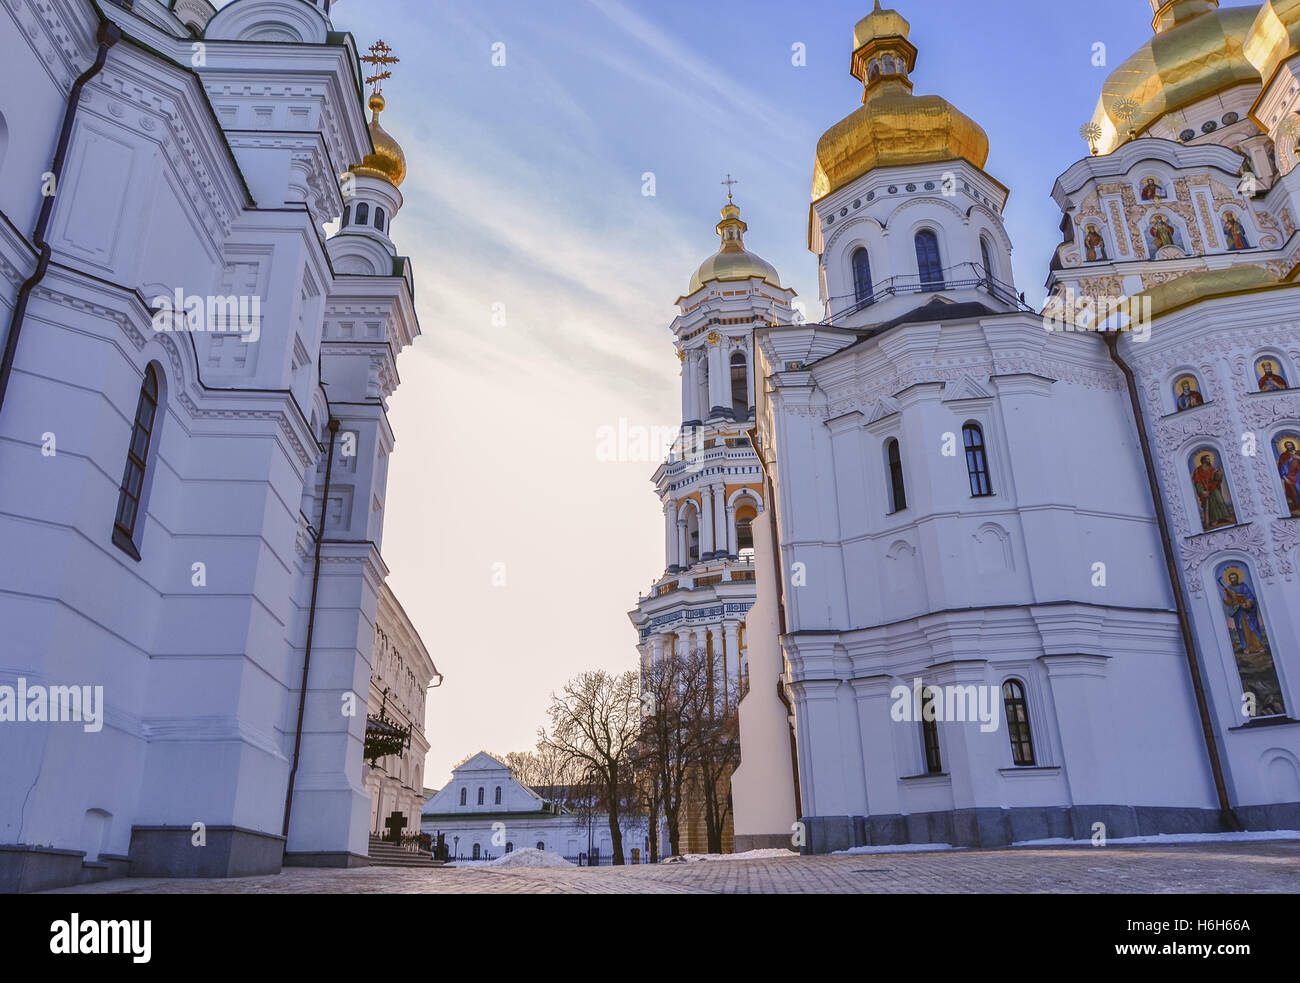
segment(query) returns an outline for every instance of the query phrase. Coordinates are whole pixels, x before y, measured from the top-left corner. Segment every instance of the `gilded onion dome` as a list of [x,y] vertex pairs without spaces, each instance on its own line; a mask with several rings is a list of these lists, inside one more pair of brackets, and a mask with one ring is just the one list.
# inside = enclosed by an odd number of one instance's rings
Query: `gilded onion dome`
[[369,129],[374,151],[366,156],[361,164],[351,166],[349,170],[356,175],[380,178],[389,182],[396,187],[400,186],[406,175],[406,162],[404,153],[395,139],[383,129],[379,122],[379,115],[384,109],[386,104],[382,93],[376,91],[370,97],[368,104],[372,112],[372,118]]
[[712,281],[735,281],[758,277],[780,289],[781,285],[776,269],[767,262],[744,248],[743,235],[748,226],[740,218],[740,210],[729,198],[728,204],[721,209],[722,218],[715,228],[722,240],[719,252],[705,260],[691,277],[687,295],[695,293],[705,284]]
[[1110,124],[1107,134],[1109,142],[1101,151],[1109,152],[1134,134],[1139,134],[1166,115],[1241,83],[1260,83],[1260,73],[1246,56],[1245,45],[1260,9],[1258,5],[1220,9],[1218,0],[1152,0],[1154,36],[1107,78],[1093,122]]
[[1268,0],[1262,7],[1252,26],[1245,45],[1245,54],[1267,85],[1283,62],[1300,52],[1300,0]]
[[930,163],[963,159],[982,169],[987,161],[990,143],[982,127],[937,95],[914,96],[909,75],[915,64],[917,49],[909,42],[910,24],[894,10],[885,10],[877,0],[873,11],[855,26],[851,73],[865,84],[862,107],[829,129],[818,142],[812,191],[813,200],[820,199],[875,168]]

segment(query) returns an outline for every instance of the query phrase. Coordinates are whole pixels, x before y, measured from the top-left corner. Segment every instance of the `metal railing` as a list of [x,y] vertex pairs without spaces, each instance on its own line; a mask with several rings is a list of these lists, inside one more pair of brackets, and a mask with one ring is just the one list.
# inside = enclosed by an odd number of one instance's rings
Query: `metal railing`
[[895,296],[975,289],[981,289],[1002,302],[1027,309],[1012,285],[995,279],[982,264],[965,263],[943,269],[938,276],[915,274],[896,275],[873,284],[865,297],[858,294],[829,298],[830,322],[849,316]]

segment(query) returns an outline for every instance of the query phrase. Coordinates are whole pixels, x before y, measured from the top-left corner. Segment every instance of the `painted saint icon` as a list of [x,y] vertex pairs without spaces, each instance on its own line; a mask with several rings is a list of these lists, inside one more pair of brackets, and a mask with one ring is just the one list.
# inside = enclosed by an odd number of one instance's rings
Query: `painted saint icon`
[[1104,239],[1095,224],[1089,224],[1086,228],[1086,233],[1084,239],[1086,258],[1087,262],[1103,261],[1108,259]]
[[1274,438],[1273,445],[1280,477],[1290,515],[1294,517],[1300,517],[1300,434],[1292,432],[1285,432]]
[[1286,710],[1260,603],[1249,573],[1243,564],[1232,560],[1219,565],[1215,575],[1219,588],[1244,694],[1253,696],[1254,716],[1284,715]]
[[1202,447],[1194,451],[1189,462],[1189,468],[1197,497],[1203,531],[1236,524],[1237,520],[1226,477],[1217,452],[1211,447]]
[[1161,249],[1172,247],[1184,249],[1182,238],[1177,228],[1162,214],[1156,214],[1152,219],[1147,230],[1147,239],[1150,255],[1154,258]]
[[1141,187],[1141,199],[1144,201],[1160,201],[1165,199],[1166,195],[1164,188],[1157,178],[1153,177],[1148,177],[1143,180]]
[[1174,389],[1177,410],[1181,412],[1204,404],[1204,399],[1199,387],[1199,382],[1193,374],[1186,374],[1175,380]]
[[1227,248],[1232,251],[1251,248],[1245,230],[1236,214],[1230,211],[1224,214],[1223,221],[1223,229],[1227,244]]
[[1283,391],[1289,388],[1287,381],[1276,362],[1268,356],[1258,360],[1256,364],[1256,370],[1259,392]]

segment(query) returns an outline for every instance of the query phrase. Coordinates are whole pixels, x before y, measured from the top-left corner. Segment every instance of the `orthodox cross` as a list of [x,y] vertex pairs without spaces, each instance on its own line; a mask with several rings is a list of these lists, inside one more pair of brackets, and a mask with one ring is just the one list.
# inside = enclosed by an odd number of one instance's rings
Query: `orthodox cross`
[[738,181],[733,179],[729,172],[726,176],[726,180],[720,183],[728,187],[728,196],[729,204],[732,200],[732,193],[731,186],[739,183]]
[[388,827],[391,841],[396,842],[400,842],[401,831],[407,824],[407,820],[405,816],[399,812],[394,811],[385,821],[384,825]]
[[368,48],[370,55],[362,56],[360,60],[375,67],[376,72],[365,80],[367,85],[372,85],[377,92],[382,90],[382,82],[392,76],[391,71],[387,70],[387,66],[400,62],[400,58],[391,56],[392,48],[382,41],[378,40]]

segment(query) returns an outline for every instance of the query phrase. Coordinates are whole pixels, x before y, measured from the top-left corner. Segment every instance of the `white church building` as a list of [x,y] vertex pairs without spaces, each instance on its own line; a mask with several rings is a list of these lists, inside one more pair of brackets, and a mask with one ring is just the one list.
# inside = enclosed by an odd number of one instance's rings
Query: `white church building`
[[[904,17],[879,5],[854,30],[851,71],[865,92],[862,105],[824,134],[816,151],[809,229],[825,313],[820,323],[766,322],[754,326],[755,427],[772,539],[757,542],[757,602],[748,615],[750,688],[741,706],[742,762],[735,781],[737,842],[792,842],[813,853],[869,844],[941,842],[980,847],[1046,837],[1114,837],[1162,832],[1300,828],[1300,291],[1300,96],[1300,4],[1280,0],[1221,10],[1216,0],[1152,0],[1153,40],[1109,76],[1087,136],[1093,150],[1055,182],[1064,240],[1049,264],[1047,312],[1027,309],[1015,284],[1003,212],[1009,192],[986,168],[990,142],[981,127],[942,97],[912,92],[918,55]],[[1126,301],[1105,333],[1087,312]]]
[[[419,335],[410,265],[390,239],[406,168],[401,149],[377,121],[385,98],[374,90],[366,117],[366,62],[352,37],[331,25],[328,0],[233,0],[218,10],[204,0],[4,1],[0,6],[0,86],[15,96],[0,106],[0,514],[6,551],[0,570],[0,891],[33,890],[118,875],[233,876],[279,871],[282,864],[364,865],[373,817],[423,776],[365,777],[366,709],[375,672],[376,624],[387,571],[382,551],[386,475],[394,443],[385,405],[398,383],[396,356]],[[423,719],[423,688],[403,676],[405,713]],[[368,64],[382,69],[388,49],[374,46]]]
[[[556,853],[580,865],[600,865],[613,857],[608,813],[597,811],[581,812],[568,807],[547,789],[531,788],[518,781],[508,766],[487,752],[476,753],[452,770],[451,781],[425,801],[420,829],[435,841],[442,835],[451,860],[489,860],[526,848]],[[648,833],[645,818],[632,815],[620,822],[625,864],[649,863]]]

